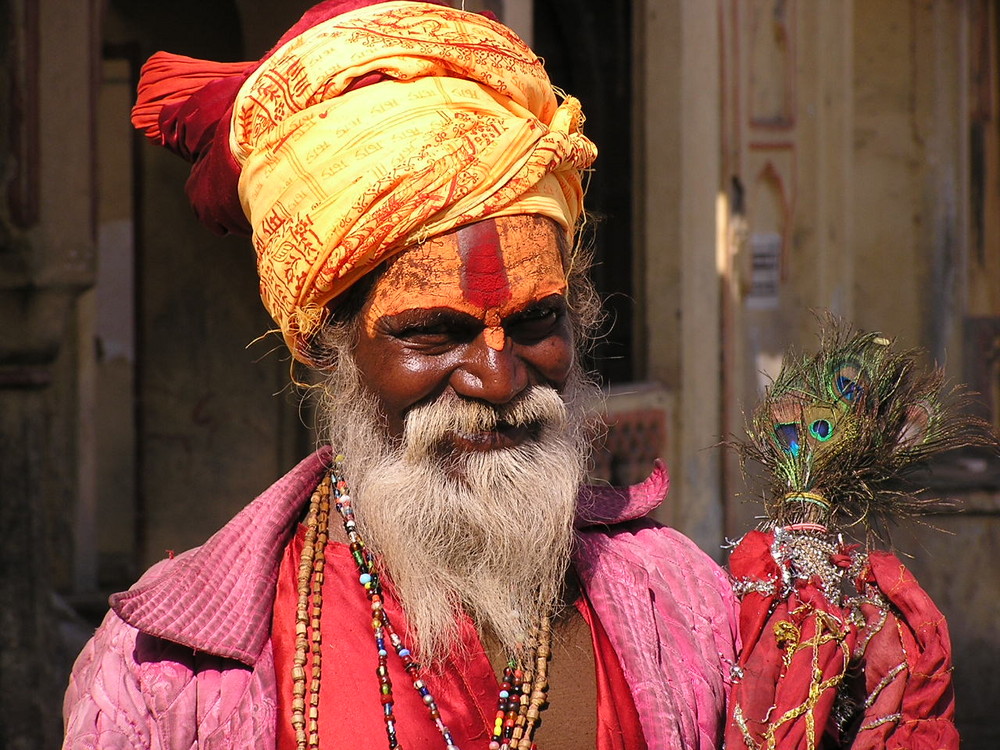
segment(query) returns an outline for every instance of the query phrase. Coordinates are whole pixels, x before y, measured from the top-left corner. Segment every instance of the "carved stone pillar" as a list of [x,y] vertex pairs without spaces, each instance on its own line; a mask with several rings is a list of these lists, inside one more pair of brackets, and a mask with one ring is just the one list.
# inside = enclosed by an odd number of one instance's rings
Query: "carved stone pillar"
[[10,749],[57,747],[61,733],[60,707],[70,655],[63,644],[55,592],[60,580],[67,580],[75,468],[73,402],[75,389],[71,352],[62,351],[77,294],[93,280],[93,195],[92,110],[96,45],[96,2],[61,3],[56,0],[0,0],[0,319],[0,527],[4,538],[0,547],[0,746]]

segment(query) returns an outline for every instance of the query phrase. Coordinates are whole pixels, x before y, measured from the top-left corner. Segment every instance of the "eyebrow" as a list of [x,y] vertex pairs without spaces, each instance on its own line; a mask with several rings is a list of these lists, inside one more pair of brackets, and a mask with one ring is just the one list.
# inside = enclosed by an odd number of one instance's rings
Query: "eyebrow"
[[512,313],[504,318],[504,322],[515,322],[521,317],[541,308],[547,308],[559,311],[565,311],[568,307],[565,295],[561,294],[553,293],[529,303],[516,312]]
[[481,319],[468,313],[449,307],[435,307],[431,308],[412,308],[395,313],[381,316],[376,322],[377,325],[411,325],[441,323],[450,323],[474,326],[484,324]]
[[[411,308],[397,313],[380,316],[376,322],[378,324],[398,325],[445,322],[466,325],[482,326],[484,323],[482,319],[476,316],[449,306],[438,306],[427,308]],[[516,323],[518,319],[538,308],[549,307],[564,311],[567,307],[565,295],[554,293],[528,303],[518,310],[504,317],[501,324]]]
[[445,335],[453,339],[471,339],[485,329],[484,322],[475,316],[450,308],[414,308],[392,315],[383,316],[375,322],[374,331],[385,338],[405,341],[414,336],[427,335]]

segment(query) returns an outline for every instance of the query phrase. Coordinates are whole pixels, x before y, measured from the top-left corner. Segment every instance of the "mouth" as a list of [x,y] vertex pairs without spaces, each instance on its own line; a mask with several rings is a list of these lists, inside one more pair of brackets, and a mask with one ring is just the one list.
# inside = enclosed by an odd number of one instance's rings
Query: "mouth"
[[471,432],[452,432],[448,434],[446,441],[452,449],[461,452],[481,452],[514,448],[519,446],[531,439],[536,438],[540,429],[539,425],[511,425],[500,421],[494,429]]

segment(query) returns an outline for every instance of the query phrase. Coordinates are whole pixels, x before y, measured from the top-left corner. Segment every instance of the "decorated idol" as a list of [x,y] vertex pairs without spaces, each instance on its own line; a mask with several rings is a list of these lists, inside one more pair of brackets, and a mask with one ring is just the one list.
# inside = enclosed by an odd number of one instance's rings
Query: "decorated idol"
[[967,414],[969,395],[959,387],[947,386],[941,369],[922,369],[918,351],[900,349],[881,333],[858,331],[828,316],[819,349],[811,355],[787,353],[781,371],[753,413],[747,439],[737,445],[743,459],[763,467],[768,486],[762,497],[766,516],[761,528],[744,535],[731,554],[730,567],[741,603],[742,648],[734,674],[725,747],[737,750],[769,748],[878,750],[885,748],[956,750],[960,744],[954,721],[951,646],[944,616],[891,548],[889,529],[942,506],[943,500],[924,490],[912,471],[942,452],[969,445],[996,445],[986,423]]

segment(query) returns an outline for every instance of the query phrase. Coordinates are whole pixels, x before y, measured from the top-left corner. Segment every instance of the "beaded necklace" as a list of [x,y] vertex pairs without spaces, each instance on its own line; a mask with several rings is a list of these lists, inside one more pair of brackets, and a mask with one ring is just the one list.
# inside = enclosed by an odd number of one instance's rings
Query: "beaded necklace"
[[[351,499],[341,472],[344,456],[338,455],[331,470],[312,495],[297,580],[296,647],[292,668],[293,684],[292,721],[298,750],[319,750],[318,722],[322,640],[320,624],[325,557],[323,551],[329,538],[330,504],[332,495],[349,541],[349,548],[359,572],[358,581],[363,587],[371,605],[373,633],[378,656],[377,676],[389,750],[398,748],[392,686],[388,670],[389,646],[395,651],[426,707],[448,750],[459,750],[428,687],[419,674],[421,668],[396,632],[384,607],[381,582],[371,554],[358,534]],[[523,665],[516,659],[510,658],[502,676],[490,750],[534,750],[533,737],[547,699],[547,668],[551,643],[551,621],[546,615],[537,626],[534,640],[537,644]]]

